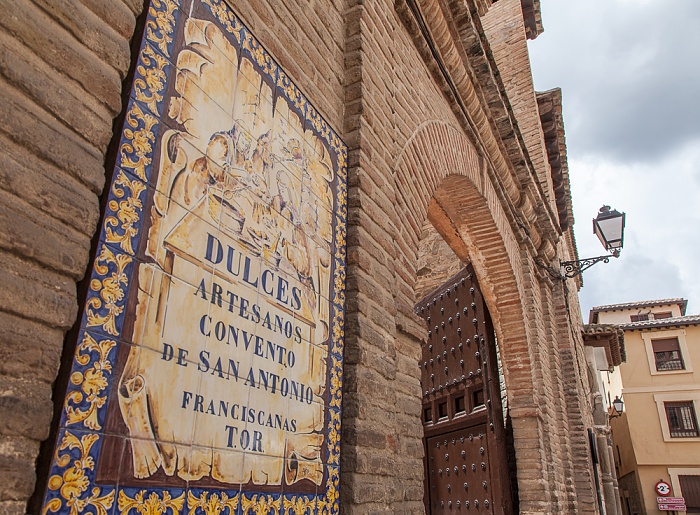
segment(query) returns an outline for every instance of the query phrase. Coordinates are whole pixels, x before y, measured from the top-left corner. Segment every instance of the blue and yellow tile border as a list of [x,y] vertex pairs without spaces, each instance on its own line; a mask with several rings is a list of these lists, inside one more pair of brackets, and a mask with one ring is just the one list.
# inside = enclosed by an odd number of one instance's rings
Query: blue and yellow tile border
[[326,413],[327,449],[325,491],[316,494],[262,493],[194,487],[184,488],[151,487],[143,488],[96,483],[96,469],[105,434],[104,429],[107,402],[114,382],[113,372],[122,331],[144,220],[144,209],[164,106],[165,94],[172,67],[172,52],[178,22],[181,17],[181,0],[150,0],[142,45],[136,65],[132,89],[118,148],[115,168],[102,221],[101,234],[95,258],[48,481],[42,514],[79,515],[173,515],[186,512],[190,515],[279,514],[292,515],[337,514],[339,501],[339,471],[344,325],[347,203],[347,148],[338,136],[227,5],[221,0],[192,0],[203,3],[226,31],[231,35],[300,113],[333,153],[337,163],[337,202],[335,232],[331,338],[329,353],[329,395]]

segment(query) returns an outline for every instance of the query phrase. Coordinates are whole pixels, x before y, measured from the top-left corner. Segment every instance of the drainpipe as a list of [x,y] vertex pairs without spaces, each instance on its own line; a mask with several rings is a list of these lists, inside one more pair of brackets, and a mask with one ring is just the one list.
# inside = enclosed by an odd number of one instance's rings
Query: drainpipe
[[602,515],[606,515],[601,489],[598,467],[599,460],[598,455],[595,435],[592,429],[588,427],[588,435],[592,461],[593,465],[594,476],[599,512]]

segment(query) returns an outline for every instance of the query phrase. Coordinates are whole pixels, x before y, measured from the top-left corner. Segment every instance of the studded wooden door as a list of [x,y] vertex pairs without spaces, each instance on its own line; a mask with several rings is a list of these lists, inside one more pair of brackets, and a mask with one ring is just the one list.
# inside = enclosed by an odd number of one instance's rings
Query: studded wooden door
[[421,364],[422,376],[426,490],[425,501],[427,513],[456,515],[481,513],[510,514],[513,510],[506,439],[495,337],[491,320],[471,265],[417,303],[416,313],[427,321],[428,336],[423,348]]

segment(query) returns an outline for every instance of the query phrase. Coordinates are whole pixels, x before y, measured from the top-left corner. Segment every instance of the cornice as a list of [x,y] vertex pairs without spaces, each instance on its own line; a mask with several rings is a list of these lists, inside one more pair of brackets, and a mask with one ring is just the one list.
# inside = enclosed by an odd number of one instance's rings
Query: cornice
[[525,28],[527,38],[531,40],[535,39],[544,31],[541,17],[540,0],[521,0],[521,3]]
[[485,9],[475,0],[396,0],[395,7],[434,78],[445,94],[468,136],[489,163],[490,174],[515,234],[522,234],[534,251],[550,262],[556,254],[556,244],[562,233],[556,213],[552,210],[536,175],[494,59],[478,16],[479,11]]
[[[682,317],[685,317],[687,305],[687,300],[682,298],[665,298],[667,299],[646,300],[623,303],[595,306],[590,310],[589,319],[590,323],[597,323],[599,312],[621,311],[644,308],[666,307],[675,305],[679,307],[681,312]],[[662,320],[669,320],[667,319],[659,319]]]
[[[562,107],[562,96],[561,89],[555,88],[544,92],[537,92],[536,96],[547,156],[549,163],[560,226],[564,235],[564,240],[569,250],[568,260],[579,260],[579,255],[573,231],[574,218],[570,185],[567,152]],[[583,275],[581,273],[573,279],[579,290],[583,285]]]
[[609,364],[613,366],[617,366],[626,361],[626,352],[624,340],[624,331],[615,325],[609,324],[587,324],[582,327],[582,334],[585,345],[591,347],[601,347],[605,349],[607,359]]

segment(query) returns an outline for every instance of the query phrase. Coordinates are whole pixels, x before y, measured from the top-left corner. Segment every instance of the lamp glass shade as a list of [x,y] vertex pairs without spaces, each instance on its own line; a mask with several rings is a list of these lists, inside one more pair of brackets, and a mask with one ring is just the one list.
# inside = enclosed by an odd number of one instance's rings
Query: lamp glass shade
[[598,215],[593,221],[593,225],[594,233],[599,239],[606,250],[610,251],[623,248],[623,241],[625,221],[625,214],[613,209],[611,210],[608,206],[604,206],[600,211]]
[[624,406],[623,402],[617,395],[613,402],[613,407],[615,411],[619,414],[621,414],[623,410]]

